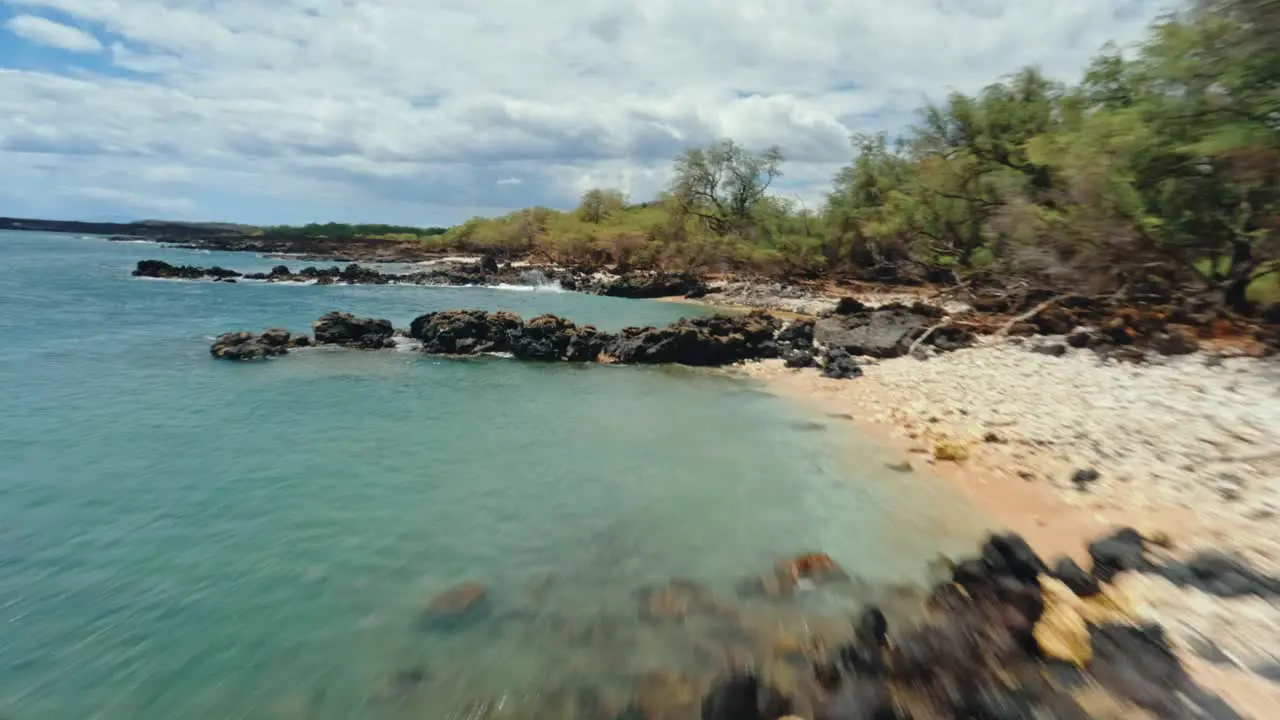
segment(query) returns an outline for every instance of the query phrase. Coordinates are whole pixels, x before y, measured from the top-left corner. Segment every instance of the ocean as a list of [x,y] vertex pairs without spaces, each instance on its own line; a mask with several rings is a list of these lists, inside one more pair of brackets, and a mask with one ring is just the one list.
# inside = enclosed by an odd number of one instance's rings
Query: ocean
[[[530,364],[502,358],[432,359],[407,349],[371,352],[311,348],[263,363],[237,364],[211,359],[207,345],[222,331],[282,326],[300,331],[329,309],[386,317],[401,327],[423,312],[451,308],[506,309],[528,317],[548,311],[610,330],[709,312],[695,305],[594,297],[545,289],[233,284],[132,279],[133,264],[145,258],[247,271],[270,268],[281,260],[64,235],[0,232],[0,613],[0,717],[31,720],[107,719],[573,717],[625,706],[639,681],[657,672],[710,676],[734,647],[758,651],[769,635],[844,625],[862,603],[909,594],[937,553],[967,547],[973,535],[939,520],[965,512],[925,474],[898,474],[883,467],[893,454],[845,419],[811,414],[748,380],[705,369]],[[737,587],[783,558],[807,551],[827,552],[855,578],[782,600],[738,597]],[[721,619],[655,622],[636,607],[645,589],[675,579],[716,595]],[[456,624],[430,622],[424,611],[434,596],[465,580],[489,589],[483,608]]]

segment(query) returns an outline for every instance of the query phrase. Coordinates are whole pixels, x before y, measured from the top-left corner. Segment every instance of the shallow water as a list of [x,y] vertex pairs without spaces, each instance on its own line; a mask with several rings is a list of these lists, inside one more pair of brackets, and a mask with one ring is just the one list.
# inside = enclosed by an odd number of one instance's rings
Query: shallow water
[[[0,712],[16,718],[281,718],[448,717],[480,698],[508,698],[498,714],[518,712],[538,692],[545,717],[564,717],[546,690],[597,688],[622,702],[635,675],[660,666],[710,671],[704,638],[742,631],[801,633],[825,616],[835,622],[888,584],[918,580],[931,556],[969,540],[968,531],[941,532],[936,521],[955,500],[883,468],[886,451],[853,437],[845,420],[810,416],[744,380],[698,370],[526,364],[497,358],[448,360],[402,351],[305,350],[267,363],[239,365],[211,360],[206,347],[217,332],[280,325],[300,330],[330,308],[391,318],[399,327],[426,310],[462,307],[555,313],[610,329],[704,312],[699,307],[558,293],[472,288],[224,284],[133,279],[128,273],[142,257],[247,270],[267,269],[279,260],[53,235],[0,232],[0,456],[0,663]],[[638,619],[636,589],[676,577],[696,579],[728,603],[739,580],[766,571],[777,558],[807,550],[824,550],[860,579],[781,603],[751,601],[675,628]],[[422,610],[435,594],[468,579],[492,589],[485,611],[458,627],[425,624]],[[720,637],[718,647],[760,639]]]

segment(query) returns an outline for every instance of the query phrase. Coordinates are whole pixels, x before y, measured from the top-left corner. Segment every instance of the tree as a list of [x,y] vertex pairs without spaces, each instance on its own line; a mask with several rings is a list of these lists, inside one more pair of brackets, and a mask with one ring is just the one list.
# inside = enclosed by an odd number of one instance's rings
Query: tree
[[731,140],[724,140],[705,148],[691,148],[681,155],[675,163],[671,194],[682,212],[702,220],[717,235],[749,232],[754,226],[753,214],[774,180],[781,175],[780,166],[784,159],[780,148],[774,146],[755,154]]
[[626,195],[620,190],[604,189],[591,189],[582,194],[577,214],[583,221],[595,224],[600,224],[609,218],[614,216],[622,210],[627,201]]

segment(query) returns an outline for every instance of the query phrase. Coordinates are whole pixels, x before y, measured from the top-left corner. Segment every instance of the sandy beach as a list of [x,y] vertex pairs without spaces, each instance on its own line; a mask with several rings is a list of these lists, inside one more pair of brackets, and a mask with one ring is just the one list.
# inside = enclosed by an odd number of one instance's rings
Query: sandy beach
[[[860,359],[865,375],[854,380],[828,380],[814,370],[788,370],[779,359],[746,365],[738,371],[760,380],[778,394],[857,421],[859,432],[877,432],[901,451],[902,472],[927,473],[956,488],[1000,526],[1022,533],[1046,558],[1066,554],[1086,560],[1085,542],[1115,526],[1132,525],[1155,537],[1167,537],[1175,554],[1214,550],[1236,553],[1273,576],[1280,568],[1280,362],[1206,352],[1136,364],[1104,360],[1091,351],[1071,349],[1060,357],[1034,351],[1045,339],[985,338],[975,347],[920,360],[908,357],[886,360]],[[1262,718],[1265,707],[1280,702],[1280,605],[1259,597],[1223,598],[1176,587],[1162,577],[1140,576],[1131,584],[1152,617],[1168,626],[1194,673],[1248,717]],[[934,456],[958,452],[964,459],[947,461]]]

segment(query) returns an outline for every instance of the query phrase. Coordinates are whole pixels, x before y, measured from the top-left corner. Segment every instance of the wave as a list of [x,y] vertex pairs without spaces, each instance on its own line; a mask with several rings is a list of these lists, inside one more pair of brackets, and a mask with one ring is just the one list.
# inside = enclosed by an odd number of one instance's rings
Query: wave
[[522,285],[514,284],[500,283],[495,285],[477,286],[474,287],[484,287],[489,289],[506,290],[522,292],[536,292],[559,293],[570,292],[556,283],[552,283],[540,285]]

